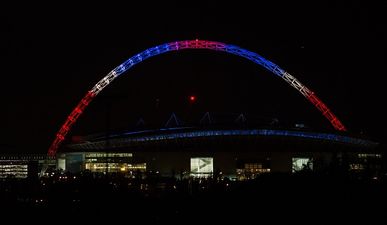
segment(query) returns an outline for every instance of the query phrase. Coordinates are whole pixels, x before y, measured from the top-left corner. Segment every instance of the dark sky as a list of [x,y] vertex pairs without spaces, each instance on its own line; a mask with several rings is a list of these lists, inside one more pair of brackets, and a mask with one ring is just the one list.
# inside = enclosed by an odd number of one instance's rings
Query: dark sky
[[[269,4],[238,1],[228,5],[222,1],[202,2],[165,1],[161,4],[147,3],[127,6],[105,2],[88,5],[65,4],[47,5],[28,5],[18,4],[0,7],[1,97],[1,127],[0,152],[16,149],[29,152],[46,152],[57,131],[67,116],[87,91],[112,69],[133,55],[150,47],[171,41],[200,38],[233,44],[257,53],[279,65],[297,78],[316,93],[332,110],[353,133],[362,133],[380,141],[386,137],[384,104],[385,100],[384,87],[386,55],[386,29],[385,8],[368,2],[344,4],[324,1],[308,3],[283,3],[273,1]],[[282,121],[306,123],[317,129],[330,127],[320,113],[295,90],[291,88],[282,80],[253,63],[235,56],[210,51],[188,50],[154,57],[136,66],[117,79],[95,99],[80,118],[70,135],[82,135],[102,131],[106,126],[106,104],[111,101],[111,127],[116,128],[130,127],[141,115],[145,121],[162,117],[173,111],[183,118],[198,112],[243,112],[264,117],[276,117]],[[190,94],[198,95],[198,100],[194,105],[189,105],[187,99]]]

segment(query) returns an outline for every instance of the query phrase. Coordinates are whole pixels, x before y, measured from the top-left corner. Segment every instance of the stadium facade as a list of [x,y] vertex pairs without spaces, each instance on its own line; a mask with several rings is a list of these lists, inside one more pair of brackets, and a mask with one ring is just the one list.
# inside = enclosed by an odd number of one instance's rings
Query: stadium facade
[[221,123],[221,125],[173,126],[155,129],[139,128],[124,132],[120,131],[82,136],[76,136],[53,157],[42,154],[0,154],[0,178],[23,178],[47,174],[54,170],[58,170],[63,172],[76,173],[86,170],[96,174],[117,173],[130,177],[153,175],[181,178],[196,177],[226,177],[236,180],[252,179],[263,173],[291,173],[302,171],[328,172],[340,169],[361,176],[365,175],[377,177],[382,174],[384,156],[378,143],[363,137],[352,135],[347,132],[316,132],[302,126],[285,129],[273,126],[249,126],[245,123],[237,124]]
[[376,142],[342,132],[329,133],[325,132],[316,132],[300,129],[254,129],[240,127],[236,128],[202,127],[175,127],[171,128],[141,130],[108,134],[98,134],[81,137],[77,137],[75,141],[67,145],[65,150],[57,154],[58,169],[75,173],[84,170],[88,170],[95,173],[104,173],[108,172],[123,173],[129,176],[135,176],[139,174],[157,174],[161,176],[173,176],[177,178],[196,177],[226,177],[233,179],[241,180],[254,178],[260,174],[278,172],[290,173],[309,170],[321,172],[327,172],[339,168],[343,168],[347,171],[360,175],[366,172],[375,176],[379,176],[382,166],[382,155]]

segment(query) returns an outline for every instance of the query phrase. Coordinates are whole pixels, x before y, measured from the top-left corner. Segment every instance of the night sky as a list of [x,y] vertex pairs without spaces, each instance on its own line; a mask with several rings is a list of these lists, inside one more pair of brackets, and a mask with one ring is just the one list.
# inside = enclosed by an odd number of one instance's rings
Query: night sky
[[[324,1],[307,3],[257,3],[237,1],[238,5],[219,2],[199,2],[163,1],[163,3],[126,6],[105,2],[88,5],[25,5],[2,6],[0,10],[1,98],[1,122],[0,152],[19,151],[45,153],[67,116],[89,89],[111,70],[133,55],[153,46],[177,40],[196,39],[212,40],[236,45],[257,53],[279,65],[316,93],[354,134],[361,133],[381,142],[386,138],[385,100],[384,87],[387,40],[385,10],[381,5],[372,5],[368,2],[344,4]],[[137,65],[118,78],[97,97],[78,120],[68,138],[73,135],[83,135],[103,131],[106,127],[106,112],[109,107],[111,129],[125,129],[131,127],[141,116],[146,121],[167,120],[170,113],[175,112],[181,118],[187,120],[207,111],[221,113],[244,113],[265,118],[276,118],[287,123],[305,123],[318,130],[331,129],[328,121],[300,94],[279,78],[257,65],[245,59],[224,53],[205,50],[188,50],[169,53],[154,57]],[[188,95],[197,95],[197,102],[189,104]]]

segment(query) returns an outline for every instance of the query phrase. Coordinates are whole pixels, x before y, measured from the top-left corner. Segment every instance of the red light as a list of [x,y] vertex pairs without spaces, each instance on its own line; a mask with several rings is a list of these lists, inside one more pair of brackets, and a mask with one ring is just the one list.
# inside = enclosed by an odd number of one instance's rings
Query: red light
[[196,96],[190,96],[189,99],[192,103],[193,102],[196,100]]

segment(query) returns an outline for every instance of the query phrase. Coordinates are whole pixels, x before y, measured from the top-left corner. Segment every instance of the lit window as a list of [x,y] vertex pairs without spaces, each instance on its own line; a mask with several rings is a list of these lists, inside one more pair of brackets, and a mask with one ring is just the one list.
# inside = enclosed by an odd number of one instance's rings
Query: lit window
[[313,158],[292,158],[292,172],[296,172],[304,170],[313,170]]
[[213,170],[213,158],[209,157],[200,157],[196,158],[191,158],[191,175],[195,177],[204,177],[204,178],[212,176]]

